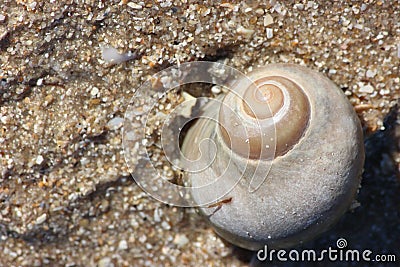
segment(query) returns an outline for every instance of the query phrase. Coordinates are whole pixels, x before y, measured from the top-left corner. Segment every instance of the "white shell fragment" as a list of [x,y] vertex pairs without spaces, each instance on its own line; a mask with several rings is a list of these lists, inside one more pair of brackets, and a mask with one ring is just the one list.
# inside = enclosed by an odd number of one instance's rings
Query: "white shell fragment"
[[109,63],[116,64],[124,62],[135,58],[136,56],[135,54],[130,52],[122,54],[120,54],[116,48],[112,47],[101,47],[102,55],[103,59]]

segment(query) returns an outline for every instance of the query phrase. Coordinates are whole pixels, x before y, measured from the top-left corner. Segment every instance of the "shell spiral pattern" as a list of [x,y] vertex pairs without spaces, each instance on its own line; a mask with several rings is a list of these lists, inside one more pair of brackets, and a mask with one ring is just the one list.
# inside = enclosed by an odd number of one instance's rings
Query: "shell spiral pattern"
[[[216,202],[199,208],[218,234],[235,245],[254,250],[262,248],[265,244],[278,248],[293,246],[311,239],[329,228],[346,212],[353,200],[359,187],[364,159],[363,139],[361,125],[353,108],[341,90],[325,76],[307,68],[292,64],[271,64],[247,74],[254,83],[250,85],[239,80],[232,83],[233,90],[224,96],[220,103],[214,102],[203,107],[203,115],[213,120],[200,119],[189,129],[182,146],[182,151],[185,157],[193,159],[202,158],[212,163],[199,171],[188,173],[184,179],[194,188],[209,184],[222,177],[224,182],[208,192],[192,190],[192,197],[195,202],[204,203],[214,195],[223,196]],[[214,141],[201,144],[204,139]]]

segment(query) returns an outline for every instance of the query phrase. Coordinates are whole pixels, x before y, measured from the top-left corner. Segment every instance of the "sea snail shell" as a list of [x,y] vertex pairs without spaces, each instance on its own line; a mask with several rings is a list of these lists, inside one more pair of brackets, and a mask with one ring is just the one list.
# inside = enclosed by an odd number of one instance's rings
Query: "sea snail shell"
[[[242,81],[236,81],[233,86],[240,95],[230,92],[224,97],[221,106],[204,106],[204,114],[217,120],[218,124],[206,119],[199,119],[187,132],[182,147],[182,152],[187,158],[198,159],[203,152],[203,158],[213,161],[208,167],[186,175],[185,179],[193,188],[211,183],[222,176],[225,180],[212,190],[199,194],[193,189],[192,198],[199,203],[204,203],[204,199],[214,196],[220,197],[216,202],[199,208],[219,235],[235,245],[252,250],[260,249],[266,245],[277,248],[290,247],[309,240],[325,231],[343,215],[351,204],[359,188],[364,158],[363,136],[359,120],[347,98],[337,86],[322,74],[294,64],[271,64],[247,74],[256,86],[241,89]],[[213,146],[204,145],[199,149],[193,149],[206,139],[212,140]],[[252,190],[248,190],[255,181],[256,187]],[[237,177],[242,178],[236,185]],[[207,155],[216,151],[217,155]]]

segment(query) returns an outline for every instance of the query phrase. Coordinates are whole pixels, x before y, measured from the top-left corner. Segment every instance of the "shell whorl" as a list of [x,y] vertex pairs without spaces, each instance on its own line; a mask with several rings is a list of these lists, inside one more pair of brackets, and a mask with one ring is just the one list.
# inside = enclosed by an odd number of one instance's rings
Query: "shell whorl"
[[[310,105],[307,97],[303,90],[299,85],[287,78],[279,76],[266,76],[262,77],[262,70],[250,74],[249,78],[254,80],[254,84],[252,84],[243,90],[237,90],[241,95],[232,93],[227,95],[224,99],[219,112],[219,119],[222,138],[231,149],[238,154],[246,158],[255,159],[272,159],[278,156],[282,156],[298,142],[306,130],[310,116]],[[233,86],[241,86],[240,82]]]

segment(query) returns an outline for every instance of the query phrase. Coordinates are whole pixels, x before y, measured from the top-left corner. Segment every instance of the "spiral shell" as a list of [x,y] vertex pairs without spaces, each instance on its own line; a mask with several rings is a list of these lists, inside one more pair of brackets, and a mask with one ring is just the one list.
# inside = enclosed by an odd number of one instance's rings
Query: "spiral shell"
[[216,202],[204,205],[198,209],[207,218],[218,234],[235,245],[249,249],[256,250],[267,244],[272,247],[290,247],[306,241],[325,231],[344,214],[352,202],[359,186],[364,159],[363,137],[360,122],[351,105],[342,91],[323,75],[307,68],[291,64],[271,64],[249,73],[248,77],[255,82],[251,85],[242,81],[234,81],[231,92],[227,94],[219,105],[214,102],[205,106],[203,115],[209,119],[200,119],[189,129],[182,146],[182,151],[186,158],[209,161],[208,165],[203,162],[197,164],[209,166],[187,174],[185,178],[188,184],[195,188],[219,181],[218,186],[206,192],[193,190],[192,198],[199,203],[204,203],[205,199],[219,198]]

